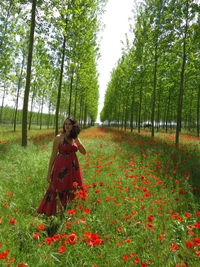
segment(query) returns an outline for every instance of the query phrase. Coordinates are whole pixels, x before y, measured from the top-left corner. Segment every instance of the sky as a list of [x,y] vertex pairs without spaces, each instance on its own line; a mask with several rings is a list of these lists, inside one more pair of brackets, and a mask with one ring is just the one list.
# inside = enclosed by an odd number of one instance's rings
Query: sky
[[123,46],[120,40],[125,41],[125,34],[128,34],[129,39],[131,39],[132,35],[129,31],[129,25],[130,23],[129,18],[133,18],[132,8],[133,10],[134,0],[108,0],[105,13],[102,16],[102,21],[104,25],[104,29],[100,33],[101,40],[100,43],[100,51],[101,57],[98,62],[98,66],[97,69],[99,73],[99,98],[98,115],[97,122],[100,122],[100,113],[103,107],[104,100],[104,96],[106,91],[107,85],[110,79],[110,75],[113,68],[115,67],[118,60],[121,56]]

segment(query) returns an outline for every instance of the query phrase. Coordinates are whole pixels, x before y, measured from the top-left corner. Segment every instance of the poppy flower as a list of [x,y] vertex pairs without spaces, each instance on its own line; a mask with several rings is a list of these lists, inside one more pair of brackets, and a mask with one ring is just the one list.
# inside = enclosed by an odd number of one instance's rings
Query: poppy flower
[[41,231],[42,231],[46,228],[44,228],[44,224],[40,224],[42,225],[38,225],[35,227]]
[[174,251],[176,251],[178,248],[177,244],[175,243],[174,242],[171,246],[171,250]]
[[83,214],[85,214],[90,213],[90,209],[86,208],[85,208],[83,212]]
[[12,218],[11,218],[9,222],[9,224],[14,225],[16,223],[16,219]]
[[65,246],[60,246],[58,250],[59,253],[61,254],[65,252],[66,250]]
[[200,238],[196,237],[193,239],[193,243],[194,242],[196,246],[200,246]]
[[72,215],[75,214],[76,214],[76,210],[75,209],[71,209],[67,211],[67,213]]
[[128,260],[128,255],[124,255],[123,258],[124,260]]
[[49,245],[51,244],[52,240],[52,238],[51,237],[47,237],[45,240],[45,243]]
[[185,243],[186,247],[191,248],[193,248],[193,242],[191,241],[186,241]]
[[76,244],[76,243],[78,239],[75,233],[73,231],[68,237],[69,244],[72,245]]

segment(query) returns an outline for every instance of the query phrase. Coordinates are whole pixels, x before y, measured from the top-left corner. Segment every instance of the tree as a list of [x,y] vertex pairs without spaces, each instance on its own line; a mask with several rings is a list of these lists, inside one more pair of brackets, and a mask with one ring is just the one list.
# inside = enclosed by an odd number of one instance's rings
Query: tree
[[35,21],[35,17],[37,0],[33,0],[32,5],[31,25],[30,34],[29,45],[29,49],[27,65],[27,69],[26,84],[24,96],[23,112],[22,129],[22,146],[26,146],[27,144],[27,118],[28,106],[29,94],[31,78],[31,71],[32,59],[33,47],[34,39]]

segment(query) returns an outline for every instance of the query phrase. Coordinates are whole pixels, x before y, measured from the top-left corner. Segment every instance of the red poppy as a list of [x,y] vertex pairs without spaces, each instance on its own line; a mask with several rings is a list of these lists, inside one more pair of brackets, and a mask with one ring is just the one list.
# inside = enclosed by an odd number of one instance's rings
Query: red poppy
[[197,217],[200,217],[200,211],[197,211],[196,214]]
[[9,255],[10,250],[6,250],[5,252],[1,253],[0,254],[0,259],[4,260],[5,258],[6,260],[8,253]]
[[60,235],[58,234],[54,234],[54,236],[52,238],[55,242],[59,240],[60,239]]
[[191,248],[193,248],[193,242],[191,241],[186,241],[185,243],[186,247]]
[[123,258],[124,260],[128,260],[128,255],[124,255]]
[[66,224],[65,228],[70,228],[72,222],[71,221],[67,221]]
[[140,260],[139,258],[136,258],[135,261],[136,264],[138,264]]
[[193,243],[194,242],[196,246],[200,246],[200,238],[196,237],[193,239]]
[[187,212],[185,214],[186,217],[191,217],[191,214]]
[[51,244],[52,238],[51,237],[47,237],[45,240],[45,243],[49,245]]
[[59,253],[61,254],[65,252],[66,250],[65,246],[60,246],[58,250]]
[[78,239],[75,233],[73,231],[68,237],[69,244],[72,245],[76,244],[76,243]]
[[69,214],[76,214],[76,210],[75,209],[71,209],[66,212]]
[[174,242],[171,246],[171,250],[176,251],[178,248],[177,244],[175,243]]
[[12,218],[11,218],[9,222],[9,224],[14,225],[16,223],[16,219]]
[[41,231],[42,231],[46,228],[44,228],[44,224],[40,224],[42,225],[38,225],[35,227]]
[[83,214],[85,214],[90,213],[90,209],[86,208],[85,208],[83,212]]
[[200,250],[196,251],[195,252],[198,257],[200,257]]

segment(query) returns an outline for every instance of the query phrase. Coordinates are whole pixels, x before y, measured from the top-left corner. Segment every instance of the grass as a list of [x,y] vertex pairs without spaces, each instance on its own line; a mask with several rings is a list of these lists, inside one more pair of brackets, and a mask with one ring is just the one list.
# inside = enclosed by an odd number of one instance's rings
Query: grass
[[200,139],[184,134],[180,138],[181,144],[177,148],[173,143],[174,133],[167,134],[160,132],[152,139],[149,132],[142,132],[141,134],[119,131],[115,129],[93,127],[82,131],[80,138],[88,151],[85,156],[78,154],[87,191],[87,200],[77,199],[68,205],[63,220],[59,216],[47,218],[43,215],[38,215],[36,211],[48,186],[46,178],[50,155],[52,148],[53,130],[36,131],[29,134],[29,139],[27,149],[22,148],[19,141],[20,135],[14,135],[5,131],[1,134],[0,163],[0,177],[1,181],[0,188],[1,199],[0,216],[0,263],[4,266],[49,266],[144,266],[186,266],[199,267],[200,241],[199,230],[200,226],[199,185],[199,147]]

